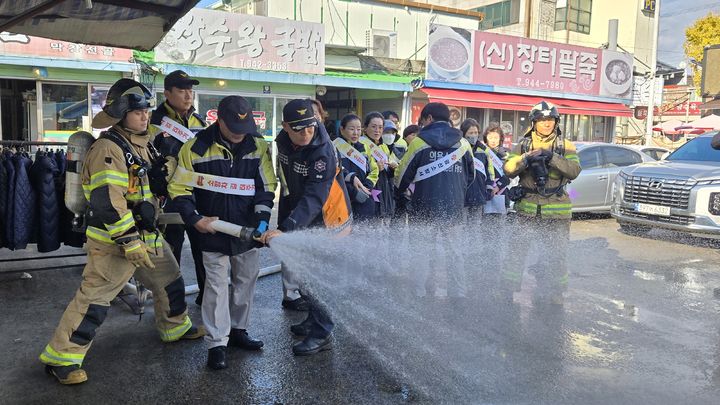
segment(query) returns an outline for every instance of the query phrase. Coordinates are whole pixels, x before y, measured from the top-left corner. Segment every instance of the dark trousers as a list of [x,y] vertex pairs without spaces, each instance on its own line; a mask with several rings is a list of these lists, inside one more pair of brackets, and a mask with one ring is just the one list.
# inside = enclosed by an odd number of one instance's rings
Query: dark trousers
[[203,264],[202,251],[200,247],[200,233],[192,227],[184,227],[186,225],[174,224],[167,225],[163,236],[172,249],[173,254],[179,266],[181,262],[182,247],[185,239],[185,232],[187,232],[191,248],[192,255],[195,266],[195,272],[199,290],[197,302],[202,302],[202,298],[204,289],[206,274],[205,269]]
[[307,318],[303,323],[308,324],[310,327],[309,337],[320,338],[325,338],[331,334],[334,324],[326,307],[320,303],[310,294],[303,293],[303,295],[308,301],[310,307]]

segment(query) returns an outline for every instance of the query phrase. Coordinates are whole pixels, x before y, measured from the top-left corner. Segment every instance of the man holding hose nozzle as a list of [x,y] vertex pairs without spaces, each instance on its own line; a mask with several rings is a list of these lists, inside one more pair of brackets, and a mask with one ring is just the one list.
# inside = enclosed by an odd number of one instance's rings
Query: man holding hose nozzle
[[[350,202],[336,149],[323,126],[314,118],[311,101],[306,99],[296,99],[290,101],[283,109],[283,130],[276,138],[278,150],[278,174],[281,184],[281,192],[279,207],[278,229],[265,232],[259,240],[267,244],[279,234],[311,227],[322,227],[333,230],[339,234],[349,233],[352,220]],[[292,326],[291,330],[295,335],[304,337],[303,341],[293,346],[293,353],[298,356],[314,354],[331,348],[332,344],[331,332],[334,325],[327,310],[311,296],[306,295],[309,305],[309,313],[307,319],[300,324]]]
[[[251,339],[246,331],[259,271],[257,242],[248,237],[242,238],[218,232],[222,222],[265,231],[270,219],[277,182],[272,166],[268,144],[257,131],[251,104],[241,96],[229,96],[219,101],[217,122],[200,132],[182,147],[178,156],[178,166],[168,190],[184,222],[204,234],[200,241],[206,276],[201,312],[208,334],[205,338],[209,345],[208,367],[215,370],[226,368],[225,351],[227,345],[249,350],[261,350],[263,342]],[[227,287],[228,271],[231,275],[231,291]]]
[[574,144],[562,137],[559,127],[560,116],[556,107],[544,100],[532,108],[529,115],[530,127],[518,145],[514,148],[504,166],[507,177],[519,176],[519,186],[511,189],[510,197],[515,203],[515,208],[519,217],[517,223],[524,225],[516,228],[511,245],[516,247],[517,251],[508,253],[502,275],[501,297],[508,302],[512,302],[514,292],[520,290],[526,256],[533,244],[542,242],[540,249],[540,265],[536,268],[537,287],[534,300],[536,304],[564,305],[563,293],[567,287],[566,249],[570,239],[571,201],[564,187],[579,175],[581,168]]

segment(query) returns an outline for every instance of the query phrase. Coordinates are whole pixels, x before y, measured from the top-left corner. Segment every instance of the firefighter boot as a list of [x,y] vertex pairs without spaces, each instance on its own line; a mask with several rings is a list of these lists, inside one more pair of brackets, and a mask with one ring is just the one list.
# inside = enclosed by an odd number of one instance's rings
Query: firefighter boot
[[63,366],[56,366],[46,365],[45,369],[47,373],[55,377],[62,385],[71,385],[83,383],[88,379],[86,372],[77,365]]
[[196,327],[197,326],[193,326],[179,339],[182,340],[194,340],[202,337],[206,335],[207,333],[206,329],[202,326]]

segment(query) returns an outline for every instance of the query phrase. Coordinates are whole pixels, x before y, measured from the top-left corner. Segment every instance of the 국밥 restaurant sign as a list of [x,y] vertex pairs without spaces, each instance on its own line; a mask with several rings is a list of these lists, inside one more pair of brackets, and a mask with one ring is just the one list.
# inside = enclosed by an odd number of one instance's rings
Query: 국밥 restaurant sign
[[201,9],[193,9],[176,23],[160,44],[155,48],[157,62],[165,62],[281,72],[290,72],[314,74],[323,74],[325,65],[324,28],[322,24],[224,12]]
[[618,52],[484,32],[467,30],[432,24],[430,31],[426,76],[430,80],[489,85],[558,93],[589,95],[620,99],[630,99],[632,86],[633,60],[632,55]]

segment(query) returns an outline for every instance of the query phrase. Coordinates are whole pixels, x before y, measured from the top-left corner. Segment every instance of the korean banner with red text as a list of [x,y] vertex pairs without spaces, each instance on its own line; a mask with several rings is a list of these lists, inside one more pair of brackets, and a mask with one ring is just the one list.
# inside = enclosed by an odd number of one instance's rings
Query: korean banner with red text
[[426,76],[430,80],[476,84],[578,95],[598,96],[607,98],[630,99],[633,79],[633,55],[602,49],[584,47],[479,31],[473,31],[432,24],[430,29]]
[[201,65],[255,70],[317,74],[323,74],[325,65],[324,26],[320,24],[282,19],[201,9],[193,9],[175,24],[172,29],[155,49],[157,62]]

